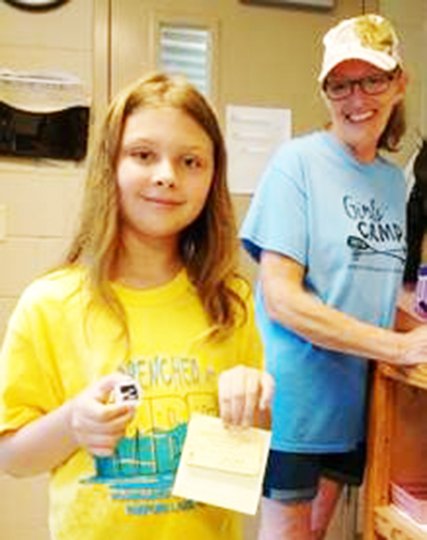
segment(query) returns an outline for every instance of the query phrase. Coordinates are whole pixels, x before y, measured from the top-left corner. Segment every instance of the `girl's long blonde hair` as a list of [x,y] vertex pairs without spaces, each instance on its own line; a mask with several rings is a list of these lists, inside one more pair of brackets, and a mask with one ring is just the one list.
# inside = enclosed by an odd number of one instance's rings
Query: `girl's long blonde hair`
[[205,98],[182,77],[156,73],[138,80],[123,90],[111,103],[92,150],[88,168],[82,211],[78,230],[65,257],[64,266],[83,264],[87,270],[88,283],[93,296],[102,301],[121,321],[126,335],[127,329],[124,311],[109,282],[110,271],[118,255],[121,228],[116,170],[125,122],[132,113],[142,108],[174,107],[188,114],[210,136],[214,149],[214,176],[205,206],[198,218],[183,231],[180,240],[180,254],[189,276],[198,293],[212,326],[212,335],[223,336],[246,317],[245,305],[232,284],[239,276],[237,270],[237,233],[231,199],[226,182],[226,155],[224,141],[216,116]]

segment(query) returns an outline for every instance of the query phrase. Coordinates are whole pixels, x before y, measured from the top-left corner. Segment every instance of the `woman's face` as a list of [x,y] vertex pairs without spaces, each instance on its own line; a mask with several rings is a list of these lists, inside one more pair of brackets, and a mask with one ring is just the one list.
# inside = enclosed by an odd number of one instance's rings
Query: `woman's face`
[[[346,97],[339,99],[332,99],[325,97],[331,115],[332,131],[342,143],[348,146],[358,160],[368,162],[375,158],[378,142],[387,124],[394,106],[403,99],[406,82],[404,74],[400,73],[391,80],[386,82],[384,91],[375,95],[371,95],[363,91],[360,84],[353,84],[351,93]],[[328,75],[326,81],[339,87],[349,81],[358,81],[367,77],[372,78],[384,76],[385,72],[366,62],[359,60],[348,60],[337,65]]]
[[119,191],[122,226],[122,234],[129,234],[142,241],[166,241],[176,245],[180,232],[197,218],[203,209],[212,183],[214,171],[214,154],[213,143],[205,131],[187,114],[176,108],[164,107],[162,108],[141,108],[129,116],[124,127],[117,168],[117,179]]

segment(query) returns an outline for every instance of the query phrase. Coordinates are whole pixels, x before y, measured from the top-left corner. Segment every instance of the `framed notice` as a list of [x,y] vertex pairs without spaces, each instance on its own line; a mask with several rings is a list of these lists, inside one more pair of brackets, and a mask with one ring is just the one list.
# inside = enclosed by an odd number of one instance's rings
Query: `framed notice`
[[269,160],[278,146],[283,142],[291,138],[291,113],[290,109],[226,105],[226,137],[228,156],[228,169],[227,174],[230,191],[234,194],[249,194],[253,193]]

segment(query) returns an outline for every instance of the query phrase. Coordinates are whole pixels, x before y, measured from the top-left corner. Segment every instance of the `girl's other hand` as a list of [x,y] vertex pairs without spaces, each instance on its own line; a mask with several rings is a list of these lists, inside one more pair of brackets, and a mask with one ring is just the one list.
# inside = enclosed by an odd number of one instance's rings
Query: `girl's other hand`
[[85,448],[92,454],[98,456],[111,456],[119,439],[124,435],[126,426],[133,416],[135,409],[135,402],[110,402],[110,396],[118,383],[133,381],[127,376],[119,373],[115,373],[102,378],[78,395],[72,402],[70,419],[71,429],[77,442],[81,447]]
[[264,371],[242,365],[240,365],[220,373],[218,385],[220,415],[225,424],[229,425],[247,427],[253,425],[256,417],[260,413],[266,412],[269,410],[274,388],[274,381],[270,374]]

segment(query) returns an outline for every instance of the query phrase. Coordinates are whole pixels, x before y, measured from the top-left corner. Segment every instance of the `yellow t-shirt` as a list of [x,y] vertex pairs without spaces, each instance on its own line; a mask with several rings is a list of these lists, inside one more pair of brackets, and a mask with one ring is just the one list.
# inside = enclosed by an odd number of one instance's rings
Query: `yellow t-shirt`
[[153,539],[235,540],[241,538],[239,515],[225,510],[171,497],[170,492],[178,463],[189,417],[193,411],[217,415],[217,377],[221,371],[238,363],[261,367],[263,349],[255,326],[252,302],[247,286],[238,281],[236,288],[248,304],[248,320],[223,341],[206,341],[208,323],[199,299],[184,271],[166,285],[148,290],[136,290],[114,284],[114,288],[125,309],[130,331],[130,351],[127,355],[115,319],[104,310],[93,305],[88,309],[88,295],[82,284],[83,270],[74,268],[57,271],[36,281],[24,292],[10,320],[3,347],[0,365],[0,434],[15,430],[56,408],[102,376],[119,369],[136,377],[142,390],[142,399],[124,438],[120,440],[113,458],[95,459],[84,450],[80,450],[52,473],[50,488],[50,526],[53,540],[148,540]]

